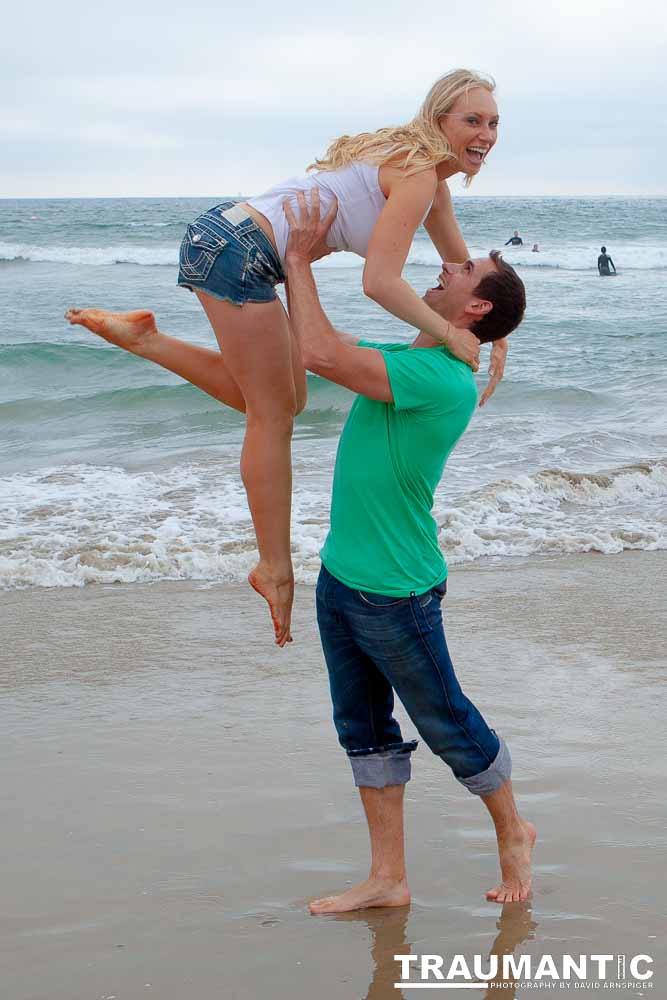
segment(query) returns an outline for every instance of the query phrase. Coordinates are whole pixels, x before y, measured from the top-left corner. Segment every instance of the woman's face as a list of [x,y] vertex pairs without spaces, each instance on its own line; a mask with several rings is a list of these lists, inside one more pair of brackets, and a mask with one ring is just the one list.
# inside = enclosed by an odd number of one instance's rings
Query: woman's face
[[486,157],[496,142],[499,118],[497,106],[492,94],[486,88],[476,87],[457,99],[449,113],[440,117],[439,121],[440,127],[448,140],[458,161],[460,170],[469,175],[477,174]]

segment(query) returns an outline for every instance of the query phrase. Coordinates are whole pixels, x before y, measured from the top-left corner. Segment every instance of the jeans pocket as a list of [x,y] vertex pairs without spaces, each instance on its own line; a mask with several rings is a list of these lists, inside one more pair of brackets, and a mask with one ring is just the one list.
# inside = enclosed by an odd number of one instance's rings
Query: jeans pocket
[[179,265],[181,270],[186,277],[199,281],[205,281],[217,258],[228,242],[222,234],[214,227],[207,223],[206,217],[200,217],[188,226],[181,245]]
[[364,605],[377,609],[394,607],[409,602],[410,598],[397,598],[392,596],[360,591],[359,589],[356,593]]

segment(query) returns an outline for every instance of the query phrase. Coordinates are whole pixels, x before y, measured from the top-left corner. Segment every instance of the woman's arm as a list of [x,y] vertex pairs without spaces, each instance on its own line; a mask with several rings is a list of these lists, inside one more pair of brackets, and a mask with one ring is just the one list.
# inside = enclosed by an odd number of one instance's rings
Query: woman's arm
[[406,177],[398,172],[392,180],[386,204],[377,222],[369,244],[363,276],[363,287],[365,294],[395,316],[430,335],[475,369],[479,362],[479,342],[468,330],[458,330],[427,306],[413,289],[401,276],[414,235],[435,195],[437,183],[435,168]]
[[424,226],[443,261],[455,263],[464,263],[470,256],[455,216],[450,192],[446,181],[442,181],[438,185],[431,209],[424,222]]
[[[450,192],[446,181],[441,181],[438,186],[431,210],[424,223],[427,232],[443,260],[462,263],[470,257],[455,216]],[[506,338],[493,342],[489,367],[490,380],[482,395],[479,405],[483,406],[491,396],[503,377],[508,351],[508,342]]]

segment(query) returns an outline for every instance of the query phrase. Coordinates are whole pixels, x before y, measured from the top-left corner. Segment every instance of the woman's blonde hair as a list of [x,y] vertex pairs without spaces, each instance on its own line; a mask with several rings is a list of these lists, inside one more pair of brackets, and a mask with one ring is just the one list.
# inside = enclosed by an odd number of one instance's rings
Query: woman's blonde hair
[[[392,161],[404,168],[409,175],[455,157],[450,145],[439,125],[439,119],[450,112],[457,99],[474,88],[482,87],[492,93],[496,86],[493,78],[466,69],[456,69],[443,76],[432,86],[416,116],[408,123],[402,126],[382,128],[374,132],[355,135],[343,135],[330,145],[324,157],[317,160],[307,168],[328,171],[343,167],[354,161],[363,160],[379,165]],[[472,178],[469,174],[465,182],[466,186],[471,182]]]

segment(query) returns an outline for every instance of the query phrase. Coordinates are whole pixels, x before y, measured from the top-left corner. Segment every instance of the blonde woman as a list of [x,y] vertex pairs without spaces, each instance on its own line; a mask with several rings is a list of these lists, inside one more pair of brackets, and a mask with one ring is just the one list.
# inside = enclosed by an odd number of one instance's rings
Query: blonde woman
[[[68,310],[69,323],[84,325],[110,342],[172,370],[218,400],[246,413],[246,431],[240,465],[257,539],[259,560],[248,581],[268,602],[279,647],[291,640],[290,624],[294,585],[290,551],[291,441],[294,418],[306,403],[306,380],[297,343],[274,287],[286,279],[283,268],[288,229],[282,203],[296,200],[297,192],[316,192],[324,213],[334,220],[321,253],[349,250],[364,258],[363,287],[365,294],[398,318],[441,341],[455,355],[477,370],[480,344],[471,331],[455,329],[426,305],[401,275],[416,231],[422,221],[443,261],[466,261],[468,253],[454,216],[447,180],[460,172],[468,184],[479,171],[497,138],[498,117],[493,81],[472,71],[454,70],[435,82],[415,118],[406,125],[337,139],[304,177],[293,178],[242,204],[226,202],[207,211],[189,226],[181,247],[178,283],[196,293],[215,332],[221,353],[198,347],[158,332],[151,312],[111,314],[100,310]],[[496,350],[496,380],[503,371],[504,346]]]

